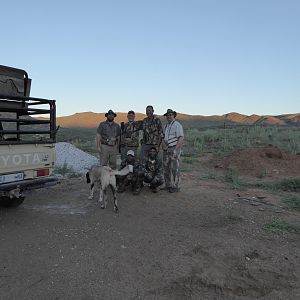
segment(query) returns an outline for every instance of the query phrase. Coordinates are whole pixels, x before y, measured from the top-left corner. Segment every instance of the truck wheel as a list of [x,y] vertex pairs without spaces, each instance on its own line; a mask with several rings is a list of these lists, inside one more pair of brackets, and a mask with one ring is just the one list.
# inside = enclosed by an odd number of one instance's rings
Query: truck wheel
[[25,198],[26,197],[22,196],[18,198],[14,197],[13,198],[7,197],[1,197],[0,200],[0,206],[3,207],[8,208],[12,207],[16,207],[22,204]]

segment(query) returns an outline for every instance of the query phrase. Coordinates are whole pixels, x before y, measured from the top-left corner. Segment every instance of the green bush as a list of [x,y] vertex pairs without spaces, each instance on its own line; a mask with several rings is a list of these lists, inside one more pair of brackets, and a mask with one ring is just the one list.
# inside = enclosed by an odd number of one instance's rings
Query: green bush
[[254,126],[250,127],[242,127],[222,129],[222,128],[213,129],[201,128],[198,129],[194,128],[186,128],[185,140],[186,142],[185,147],[188,153],[192,153],[196,155],[202,152],[226,153],[238,149],[242,149],[265,146],[267,144],[271,144],[295,154],[300,152],[300,130],[293,127],[271,127]]
[[275,184],[275,189],[285,191],[295,192],[299,192],[300,190],[300,177],[296,177],[294,178],[290,178],[284,179],[281,181]]
[[289,207],[297,210],[300,211],[300,196],[293,196],[289,197],[285,200],[284,201]]
[[230,165],[226,171],[225,176],[225,181],[231,183],[233,188],[235,189],[239,189],[240,188],[242,184],[239,178],[239,176],[238,169]]
[[64,176],[68,175],[70,177],[77,177],[77,175],[73,168],[68,166],[66,162],[64,162],[63,166],[59,167],[55,167],[54,172],[54,173],[63,175]]
[[[210,152],[223,154],[238,149],[242,149],[256,147],[261,147],[267,144],[271,144],[295,154],[300,152],[300,132],[299,128],[289,127],[267,127],[257,126],[226,128],[205,128],[202,121],[194,122],[184,122],[185,134],[185,142],[183,152],[183,156],[195,156],[205,152]],[[73,144],[80,149],[94,155],[97,155],[95,138],[96,136],[96,128],[60,128],[57,134],[57,142],[68,142]],[[217,124],[209,124],[212,126]]]
[[270,223],[271,224],[266,224],[264,228],[269,231],[273,232],[274,233],[280,233],[284,231],[286,231],[292,233],[299,233],[300,231],[300,226],[287,223],[288,222],[277,220],[275,220]]
[[202,178],[205,179],[217,179],[218,177],[218,175],[214,172],[209,172],[209,173],[203,176]]

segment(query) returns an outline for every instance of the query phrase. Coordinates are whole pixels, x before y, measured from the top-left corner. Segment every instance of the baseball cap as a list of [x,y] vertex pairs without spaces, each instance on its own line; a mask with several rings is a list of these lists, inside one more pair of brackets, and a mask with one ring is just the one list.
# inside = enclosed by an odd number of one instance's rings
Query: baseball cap
[[135,155],[134,156],[134,151],[132,150],[128,150],[127,153],[127,155],[130,155],[134,157]]

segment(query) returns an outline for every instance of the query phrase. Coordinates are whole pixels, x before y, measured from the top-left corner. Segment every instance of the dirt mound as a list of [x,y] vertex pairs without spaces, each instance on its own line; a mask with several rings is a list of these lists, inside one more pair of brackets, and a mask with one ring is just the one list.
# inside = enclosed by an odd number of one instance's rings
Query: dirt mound
[[233,168],[237,170],[237,172],[243,175],[248,175],[258,177],[265,177],[300,176],[300,155],[294,155],[284,151],[275,146],[271,145],[267,145],[266,147],[262,148],[249,149],[237,150],[226,156],[214,162],[214,168],[220,168],[226,170],[230,168]]

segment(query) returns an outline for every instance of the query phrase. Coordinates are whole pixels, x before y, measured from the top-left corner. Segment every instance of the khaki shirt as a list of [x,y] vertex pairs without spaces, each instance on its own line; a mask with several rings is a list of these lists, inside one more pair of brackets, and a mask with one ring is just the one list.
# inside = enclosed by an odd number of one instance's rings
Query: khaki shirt
[[117,124],[118,123],[105,121],[100,123],[97,129],[97,133],[100,135],[101,139],[100,138],[101,144],[112,146],[116,145],[120,136],[120,126]]

